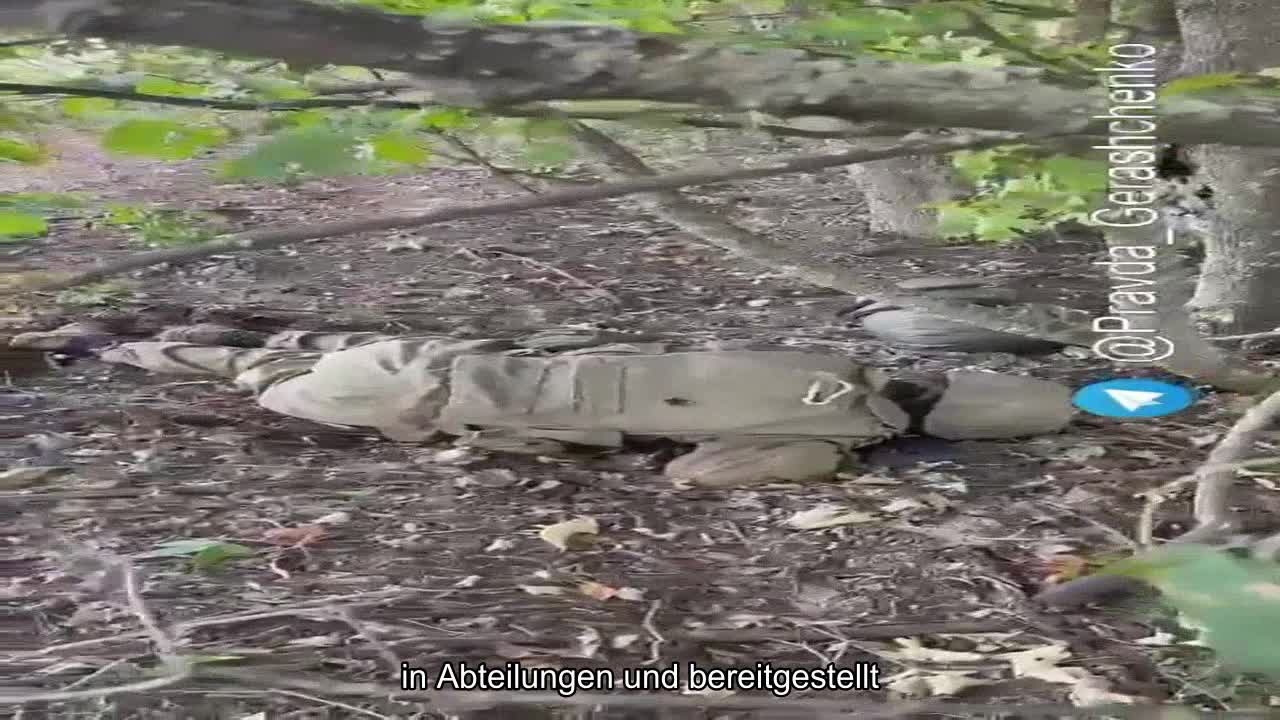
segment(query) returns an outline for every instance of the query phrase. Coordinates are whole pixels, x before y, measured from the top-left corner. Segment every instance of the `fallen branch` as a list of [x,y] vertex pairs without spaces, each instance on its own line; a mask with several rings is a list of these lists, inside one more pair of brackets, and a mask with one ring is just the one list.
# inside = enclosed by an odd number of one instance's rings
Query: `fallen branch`
[[1236,524],[1230,510],[1230,490],[1236,474],[1235,464],[1243,461],[1252,450],[1261,433],[1276,422],[1280,415],[1280,390],[1272,394],[1245,413],[1210,454],[1203,467],[1196,473],[1197,487],[1194,503],[1194,513],[1197,523],[1197,528],[1216,533],[1229,532]]
[[267,228],[245,232],[197,246],[166,249],[139,253],[85,272],[32,288],[47,291],[60,290],[87,284],[130,271],[161,264],[175,265],[214,255],[268,249],[303,241],[366,232],[415,227],[454,220],[499,215],[543,208],[578,204],[642,192],[802,172],[905,155],[937,154],[959,150],[991,147],[1019,140],[1020,136],[1006,133],[964,133],[953,136],[927,139],[911,138],[877,148],[865,148],[834,155],[807,156],[753,168],[729,170],[690,171],[662,176],[477,204],[451,206],[432,211],[286,227]]

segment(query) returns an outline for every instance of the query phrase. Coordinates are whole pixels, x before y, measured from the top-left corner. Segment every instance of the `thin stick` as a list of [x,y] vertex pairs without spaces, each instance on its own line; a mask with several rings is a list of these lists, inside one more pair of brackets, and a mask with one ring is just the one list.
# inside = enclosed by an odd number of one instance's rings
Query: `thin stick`
[[1235,468],[1231,466],[1242,461],[1253,448],[1261,433],[1274,423],[1280,415],[1280,391],[1277,391],[1250,409],[1232,428],[1210,454],[1202,468],[1196,473],[1197,487],[1194,503],[1194,514],[1198,524],[1197,530],[1227,532],[1235,525],[1230,510],[1230,490],[1235,478]]
[[804,172],[901,156],[940,154],[963,149],[977,149],[1027,140],[1029,135],[998,132],[972,132],[943,137],[913,138],[875,148],[865,148],[832,155],[805,156],[758,167],[731,170],[693,171],[565,190],[559,192],[475,204],[450,206],[432,211],[303,225],[289,224],[241,233],[197,246],[165,249],[135,254],[84,272],[39,286],[37,290],[48,291],[68,289],[134,270],[161,264],[175,265],[214,255],[268,249],[309,240],[367,232],[415,227],[461,219],[492,216],[544,208],[571,205],[651,191]]

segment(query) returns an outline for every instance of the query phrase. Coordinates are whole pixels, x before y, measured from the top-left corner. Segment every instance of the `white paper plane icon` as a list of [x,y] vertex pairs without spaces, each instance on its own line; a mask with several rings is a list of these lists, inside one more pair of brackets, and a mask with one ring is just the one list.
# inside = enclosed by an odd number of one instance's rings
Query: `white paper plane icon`
[[1129,412],[1134,412],[1140,408],[1160,404],[1157,399],[1164,397],[1165,393],[1131,390],[1107,389],[1103,391],[1119,405]]

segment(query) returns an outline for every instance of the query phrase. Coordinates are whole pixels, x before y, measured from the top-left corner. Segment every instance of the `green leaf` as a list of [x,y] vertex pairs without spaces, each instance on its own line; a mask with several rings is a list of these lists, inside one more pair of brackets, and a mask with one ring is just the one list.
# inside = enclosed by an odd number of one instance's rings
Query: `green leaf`
[[69,117],[80,118],[112,111],[118,106],[118,102],[111,99],[91,97],[81,97],[61,100],[60,106],[63,113]]
[[988,178],[995,174],[997,169],[996,153],[992,151],[959,151],[952,154],[952,164],[964,179],[974,182],[978,182]]
[[135,85],[134,90],[139,93],[151,95],[179,97],[201,97],[207,94],[207,86],[182,82],[163,77],[148,76]]
[[353,131],[342,131],[323,126],[312,126],[284,132],[264,142],[247,155],[229,162],[223,167],[223,174],[230,178],[258,178],[274,180],[289,180],[301,173],[320,175],[332,175],[355,172],[365,165],[356,153],[359,143]]
[[569,135],[569,129],[563,121],[556,119],[536,119],[523,121],[522,133],[525,139],[530,141],[539,140],[560,139]]
[[562,165],[575,157],[577,153],[576,147],[570,143],[539,142],[531,145],[524,151],[524,158],[526,162],[535,167],[542,168],[557,167]]
[[134,555],[135,559],[144,559],[192,556],[209,547],[222,543],[222,541],[213,539],[200,539],[185,539],[169,541],[161,543],[152,551]]
[[23,238],[44,235],[48,230],[47,222],[41,216],[5,210],[0,210],[0,244],[12,242],[19,238]]
[[228,139],[229,133],[221,128],[184,125],[173,121],[145,119],[136,119],[123,122],[111,128],[103,137],[103,147],[113,152],[170,160],[189,159],[205,149],[219,145]]
[[1034,227],[1036,223],[1024,217],[1023,212],[1024,208],[1015,206],[1011,208],[1003,208],[997,211],[980,216],[975,225],[975,231],[980,239],[992,242],[1005,242],[1018,236],[1020,232]]
[[626,23],[627,27],[632,30],[645,33],[682,33],[681,28],[665,18],[659,17],[648,17],[630,21]]
[[979,214],[971,208],[953,203],[944,203],[936,206],[938,211],[937,224],[937,231],[942,238],[949,239],[967,237],[975,233]]
[[43,148],[38,145],[9,138],[0,137],[0,162],[13,162],[25,164],[36,164],[42,162],[47,156]]
[[420,140],[404,133],[392,132],[377,136],[369,141],[375,158],[382,161],[401,164],[416,165],[423,163],[431,157],[430,150],[423,145]]
[[229,560],[251,557],[256,554],[254,549],[246,546],[233,543],[219,543],[205,547],[193,556],[193,565],[197,570],[204,571],[214,570]]
[[199,570],[211,570],[229,560],[253,556],[257,552],[252,548],[238,544],[212,539],[183,539],[161,543],[155,550],[135,555],[135,559],[148,559],[172,557],[192,557],[194,567]]
[[470,123],[470,117],[466,109],[452,108],[439,108],[421,113],[419,120],[420,126],[425,129],[448,130],[464,127]]
[[1055,155],[1043,161],[1043,169],[1062,190],[1075,193],[1089,193],[1107,190],[1107,178],[1106,165],[1100,161],[1086,159],[1063,155]]
[[1159,90],[1162,97],[1202,92],[1210,90],[1229,88],[1242,88],[1251,84],[1248,77],[1240,73],[1213,73],[1175,79],[1168,82]]
[[31,212],[44,212],[51,209],[79,208],[85,206],[84,201],[75,195],[66,193],[50,193],[37,192],[33,193],[0,193],[0,209]]
[[918,24],[921,32],[932,35],[941,35],[949,31],[961,31],[969,28],[972,23],[967,14],[944,3],[925,3],[910,9],[910,15]]
[[1280,567],[1273,562],[1238,558],[1213,547],[1189,545],[1172,545],[1112,564],[1102,570],[1101,574],[1121,574],[1145,580],[1159,587],[1168,602],[1203,628],[1202,641],[1218,653],[1223,664],[1236,671],[1261,673],[1272,678],[1280,678]]
[[326,124],[328,119],[328,113],[322,110],[314,109],[309,110],[287,111],[276,112],[272,113],[264,124],[263,129],[269,132],[274,132],[286,128],[298,128],[313,127]]

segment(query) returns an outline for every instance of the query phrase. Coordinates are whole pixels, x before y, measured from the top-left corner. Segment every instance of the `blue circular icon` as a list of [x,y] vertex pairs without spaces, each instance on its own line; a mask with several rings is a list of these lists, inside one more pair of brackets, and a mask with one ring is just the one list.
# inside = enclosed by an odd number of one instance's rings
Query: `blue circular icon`
[[1159,381],[1136,379],[1116,379],[1090,384],[1077,391],[1073,397],[1073,404],[1080,409],[1094,415],[1118,418],[1147,418],[1164,416],[1184,410],[1195,402],[1196,396],[1193,391],[1183,386]]

